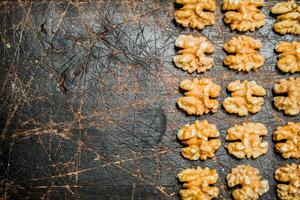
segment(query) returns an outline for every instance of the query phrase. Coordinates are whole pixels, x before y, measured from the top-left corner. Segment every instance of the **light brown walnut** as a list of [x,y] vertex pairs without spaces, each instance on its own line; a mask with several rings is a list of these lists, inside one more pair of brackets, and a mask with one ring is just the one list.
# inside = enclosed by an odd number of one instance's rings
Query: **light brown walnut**
[[276,46],[275,50],[279,53],[280,53],[278,57],[279,57],[279,61],[278,61],[277,65],[280,70],[284,72],[289,72],[293,73],[296,72],[300,72],[300,42],[293,41],[295,42],[281,42]]
[[277,187],[277,192],[280,199],[285,200],[300,200],[300,165],[298,165],[294,163],[290,164],[286,164],[285,166],[278,168],[275,172],[275,178],[277,181],[284,182],[284,184],[278,184]]
[[264,0],[223,0],[223,4],[222,9],[226,11],[227,11],[224,16],[224,19],[225,23],[230,24],[230,26],[232,30],[244,31],[253,31],[257,28],[258,28],[262,27],[265,23],[265,15],[257,8],[264,6]]
[[279,33],[284,35],[287,34],[300,34],[300,7],[296,4],[295,0],[291,0],[287,2],[281,2],[277,3],[272,7],[271,12],[278,15],[277,17],[277,21],[274,25],[274,30]]
[[178,176],[180,182],[183,182],[183,189],[179,192],[182,199],[185,200],[209,200],[217,197],[219,193],[219,189],[216,187],[209,186],[216,183],[218,179],[218,175],[215,169],[210,169],[206,167],[204,168],[198,167],[195,169],[187,169],[179,173]]
[[228,148],[229,153],[240,159],[245,157],[250,158],[256,158],[262,155],[267,153],[268,149],[268,143],[262,141],[262,136],[266,136],[268,132],[265,126],[261,123],[250,123],[245,122],[241,125],[236,125],[228,129],[227,133],[226,140],[233,141],[235,141],[227,145],[227,150]]
[[178,135],[178,139],[182,141],[182,143],[189,147],[186,147],[181,150],[181,154],[186,158],[192,160],[199,160],[197,159],[206,160],[207,158],[211,158],[214,157],[214,153],[219,147],[221,143],[221,140],[216,138],[220,135],[215,125],[213,124],[207,123],[209,122],[205,120],[201,121],[196,120],[193,124],[187,124],[185,125],[179,130]]
[[189,114],[192,115],[201,115],[205,113],[206,114],[210,112],[214,112],[213,113],[217,112],[218,108],[218,101],[215,99],[210,99],[212,98],[216,98],[218,97],[220,93],[221,87],[213,82],[211,79],[206,78],[198,79],[196,78],[192,80],[185,80],[181,81],[180,86],[181,90],[182,89],[187,91],[183,94],[186,96],[182,97],[179,97],[177,101],[178,106]]
[[175,20],[180,24],[185,27],[188,27],[202,29],[207,25],[211,25],[215,24],[215,15],[214,11],[216,10],[216,4],[215,0],[176,0],[176,3],[179,4],[183,5],[183,7],[176,11],[175,14]]
[[206,56],[207,53],[212,53],[214,50],[213,44],[209,41],[208,41],[206,37],[202,36],[198,37],[195,37],[191,35],[180,35],[176,40],[175,46],[176,45],[177,47],[184,48],[178,52],[180,54],[174,57],[174,62],[177,67],[187,71],[190,73],[192,73],[196,71],[199,73],[200,72],[204,72],[213,67],[214,63],[212,58]]
[[268,180],[261,180],[261,177],[258,169],[255,168],[248,165],[238,165],[238,166],[232,169],[230,174],[228,174],[226,178],[229,187],[234,187],[240,184],[241,188],[233,191],[232,195],[234,200],[255,200],[259,198],[262,194],[266,193],[269,189],[269,187]]
[[274,98],[274,103],[276,108],[280,110],[283,110],[285,114],[290,115],[295,115],[299,114],[300,110],[300,77],[291,77],[287,79],[282,79],[275,84],[274,89],[275,94],[280,94],[285,96],[278,96]]
[[260,41],[248,36],[236,36],[224,44],[224,50],[231,54],[236,54],[227,56],[224,60],[224,64],[229,66],[228,67],[234,70],[240,71],[244,71],[248,72],[252,69],[255,70],[263,66],[264,62],[264,58],[263,56],[259,54],[258,49],[259,49],[263,46],[262,45]]
[[300,122],[297,123],[289,122],[286,126],[278,127],[273,136],[274,141],[278,141],[280,142],[275,145],[276,150],[281,153],[284,158],[300,158]]
[[254,81],[248,81],[246,80],[242,82],[239,81],[241,80],[237,80],[232,82],[227,86],[227,88],[231,93],[231,97],[227,97],[223,102],[223,105],[226,111],[230,113],[234,113],[239,115],[240,116],[244,116],[248,115],[248,112],[252,113],[256,113],[260,111],[262,106],[264,102],[264,98],[262,97],[266,95],[266,93],[265,89],[261,86],[260,86]]

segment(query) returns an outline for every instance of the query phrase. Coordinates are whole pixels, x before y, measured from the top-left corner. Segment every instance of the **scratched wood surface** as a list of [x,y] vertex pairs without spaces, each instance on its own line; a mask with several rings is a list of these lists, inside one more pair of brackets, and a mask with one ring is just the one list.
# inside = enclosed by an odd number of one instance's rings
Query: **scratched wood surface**
[[[268,19],[266,25],[253,33],[243,33],[260,39],[264,45],[260,52],[267,58],[264,66],[255,72],[245,73],[237,73],[222,65],[222,61],[226,55],[222,49],[224,42],[238,33],[229,30],[222,20],[223,14],[220,10],[220,2],[218,0],[217,23],[201,31],[183,28],[175,23],[173,17],[175,6],[174,1],[143,0],[121,0],[119,1],[89,1],[83,2],[61,1],[33,1],[19,2],[5,1],[0,3],[0,53],[0,128],[1,132],[0,147],[0,199],[173,199],[178,199],[179,183],[176,177],[177,173],[189,167],[206,166],[217,169],[219,176],[217,185],[220,189],[219,199],[229,199],[233,190],[226,186],[225,178],[230,169],[239,164],[246,163],[260,169],[262,176],[270,181],[270,191],[261,198],[266,200],[277,199],[273,174],[276,168],[286,163],[294,162],[299,164],[299,160],[284,160],[274,150],[274,144],[271,138],[275,128],[289,121],[300,121],[300,116],[288,117],[272,107],[273,94],[272,89],[276,81],[280,78],[299,75],[283,74],[276,69],[277,56],[274,52],[275,45],[284,40],[291,41],[299,38],[292,36],[281,36],[273,32],[272,27],[275,19],[268,11],[275,1],[266,1],[267,6],[262,9]],[[229,95],[225,88],[228,83],[236,79],[255,80],[267,90],[267,95],[261,112],[247,117],[239,117],[225,113],[221,107],[217,113],[198,117],[188,116],[176,107],[176,99],[182,95],[177,88],[180,80],[194,77],[209,77],[222,86],[223,90],[218,100],[221,102]],[[182,158],[179,153],[182,146],[176,138],[176,133],[181,126],[197,119],[206,119],[217,125],[221,135],[222,145],[216,153],[216,159],[204,161],[190,161]],[[228,154],[225,148],[225,133],[228,128],[244,121],[263,122],[268,128],[269,132],[265,140],[271,144],[267,154],[255,160],[238,160]],[[189,74],[175,67],[171,60],[177,50],[173,47],[177,35],[190,33],[196,35],[203,34],[213,42],[216,49],[212,55],[217,65],[207,72],[200,74]]]

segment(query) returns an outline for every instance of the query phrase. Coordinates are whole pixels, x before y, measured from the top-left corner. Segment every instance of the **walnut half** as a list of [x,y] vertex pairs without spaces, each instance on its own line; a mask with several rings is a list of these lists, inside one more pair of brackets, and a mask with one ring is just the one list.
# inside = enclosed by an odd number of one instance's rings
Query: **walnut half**
[[245,158],[243,157],[252,158],[250,157],[256,158],[266,153],[267,153],[268,147],[268,143],[262,141],[262,136],[266,136],[268,132],[266,128],[263,124],[259,123],[244,122],[242,125],[236,125],[228,129],[227,133],[226,140],[232,141],[236,141],[229,144],[228,144],[227,148],[230,154],[234,155],[238,158]]
[[176,0],[176,3],[184,6],[175,12],[175,20],[180,24],[185,27],[189,26],[193,28],[203,29],[206,25],[211,25],[215,24],[215,16],[214,12],[216,9],[216,4],[215,0]]
[[260,41],[248,36],[236,36],[238,37],[234,37],[230,40],[224,44],[224,49],[229,53],[234,54],[236,55],[231,55],[227,56],[224,60],[224,64],[229,66],[231,69],[239,71],[244,71],[248,72],[252,69],[256,70],[262,66],[263,66],[264,62],[264,58],[263,56],[259,54],[258,49],[259,49],[263,46],[262,45]]
[[277,82],[274,87],[274,90],[275,94],[280,94],[284,95],[287,94],[287,96],[278,96],[274,98],[274,103],[276,108],[280,110],[283,110],[285,114],[290,115],[295,115],[299,114],[300,110],[300,77],[291,77],[287,79],[282,79]]
[[183,188],[185,188],[179,191],[180,195],[183,200],[209,200],[217,197],[219,193],[219,189],[216,187],[211,187],[210,185],[216,183],[218,179],[218,175],[215,169],[210,169],[206,167],[204,168],[198,167],[195,169],[187,169],[179,173],[177,177],[179,178],[180,182],[183,182]]
[[290,164],[286,164],[285,166],[278,168],[275,172],[275,179],[278,181],[283,182],[288,184],[278,184],[277,187],[277,192],[280,199],[285,200],[300,200],[300,165],[298,165],[294,163]]
[[247,30],[253,31],[257,28],[258,28],[262,27],[265,23],[265,15],[257,8],[264,6],[264,0],[223,0],[223,5],[221,9],[229,11],[225,13],[224,18],[225,23],[230,24],[231,29],[233,30],[244,31],[249,31]]
[[212,58],[206,56],[206,53],[212,53],[214,50],[213,44],[209,41],[208,41],[206,37],[202,36],[198,37],[194,37],[191,35],[180,35],[176,40],[175,46],[179,47],[184,49],[179,51],[179,55],[175,56],[173,60],[176,66],[191,73],[196,72],[194,71],[200,72],[204,72],[213,67],[214,63]]
[[295,0],[291,0],[287,2],[281,2],[277,3],[272,7],[271,12],[278,15],[277,17],[277,21],[274,25],[274,30],[279,33],[284,35],[289,33],[294,34],[300,34],[300,7],[296,4]]
[[186,90],[185,95],[184,97],[179,97],[177,101],[178,106],[189,114],[192,115],[192,114],[199,115],[206,114],[210,112],[214,112],[213,113],[217,112],[218,108],[218,101],[215,99],[210,99],[213,98],[217,98],[219,95],[221,88],[220,86],[214,83],[211,79],[206,78],[198,79],[196,78],[192,80],[185,80],[181,81],[180,86],[181,89]]
[[248,115],[248,112],[255,113],[259,112],[264,102],[263,96],[265,96],[266,92],[264,88],[263,87],[258,85],[255,81],[250,81],[250,82],[246,80],[242,82],[241,83],[239,79],[235,81],[230,83],[227,87],[227,88],[231,93],[232,91],[231,97],[227,97],[223,102],[223,105],[226,111],[230,113],[235,113],[239,115],[240,116],[244,116]]
[[280,142],[275,145],[276,150],[281,153],[284,158],[300,158],[300,122],[297,123],[289,122],[286,126],[278,127],[275,132],[273,136],[274,141],[278,141]]
[[221,143],[221,140],[216,138],[220,135],[215,125],[209,123],[205,120],[201,121],[196,120],[193,124],[187,124],[185,125],[179,130],[178,135],[178,139],[182,141],[182,142],[189,147],[187,147],[181,150],[181,154],[186,158],[192,160],[199,160],[197,159],[206,160],[207,158],[211,158],[214,157],[214,153],[219,147]]
[[293,41],[295,42],[281,42],[277,45],[275,49],[279,53],[279,60],[277,64],[278,68],[282,71],[285,72],[289,72],[293,73],[296,72],[300,72],[300,42],[299,42]]
[[235,200],[255,200],[259,198],[259,196],[265,193],[269,190],[269,187],[268,180],[261,180],[261,177],[258,169],[255,168],[248,165],[238,165],[238,166],[232,169],[230,174],[228,174],[226,178],[228,183],[229,188],[230,187],[234,187],[241,184],[241,188],[239,189],[234,190],[232,195]]

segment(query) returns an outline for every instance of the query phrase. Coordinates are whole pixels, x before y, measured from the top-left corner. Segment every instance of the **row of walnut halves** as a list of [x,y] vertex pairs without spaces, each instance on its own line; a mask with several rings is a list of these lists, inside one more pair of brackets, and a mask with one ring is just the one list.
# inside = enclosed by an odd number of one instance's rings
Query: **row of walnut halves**
[[[175,45],[180,48],[179,55],[175,56],[173,60],[176,66],[190,73],[197,72],[204,72],[210,69],[214,66],[214,60],[206,54],[214,53],[214,45],[203,36],[195,37],[191,35],[181,35],[175,40]],[[262,46],[260,41],[251,37],[242,35],[244,36],[235,36],[224,44],[224,50],[229,54],[223,61],[225,65],[234,70],[248,72],[251,70],[255,70],[263,66],[265,59],[259,52],[259,50]],[[291,42],[282,41],[275,48],[275,50],[278,54],[278,61],[277,66],[281,71],[293,73],[300,72],[300,42],[295,41]]]
[[[264,6],[265,3],[264,0],[223,0],[222,10],[227,12],[224,15],[224,19],[225,23],[229,24],[232,30],[245,31],[253,31],[257,28],[262,27],[265,23],[265,16],[259,8]],[[190,27],[194,28],[203,29],[207,25],[211,25],[215,24],[215,16],[216,4],[215,0],[177,0],[175,2],[184,6],[175,12],[175,20],[180,24],[185,27]],[[277,16],[277,21],[274,25],[274,30],[281,34],[300,34],[300,7],[296,4],[295,0],[291,0],[287,2],[276,3],[272,8],[271,12]]]
[[[216,113],[220,104],[216,98],[220,95],[221,87],[215,83],[210,79],[206,78],[198,79],[196,78],[192,80],[183,80],[180,84],[180,88],[185,91],[184,96],[178,98],[177,103],[179,107],[191,115],[199,115],[206,114],[210,112]],[[231,96],[224,99],[223,104],[224,109],[229,113],[237,114],[240,116],[245,116],[249,113],[256,113],[260,111],[264,102],[264,97],[266,94],[266,90],[254,81],[249,81],[245,80],[243,81],[237,80],[228,84],[227,88],[230,93],[231,91]],[[300,77],[291,77],[287,79],[282,79],[277,82],[274,87],[274,93],[280,95],[274,97],[274,104],[279,110],[283,110],[286,115],[296,115],[300,113]]]
[[[183,183],[183,189],[179,192],[182,199],[189,200],[210,200],[218,197],[219,192],[219,188],[211,186],[218,181],[218,172],[214,169],[196,167],[198,168],[184,170],[178,174],[179,181]],[[228,187],[235,187],[231,197],[236,200],[255,200],[265,193],[269,190],[269,184],[268,180],[261,180],[261,178],[259,170],[249,165],[239,165],[230,170],[230,172],[226,177]],[[280,199],[287,200],[300,200],[300,165],[293,163],[291,164],[287,164],[278,168],[275,172],[274,178],[280,182],[277,186],[277,192]]]

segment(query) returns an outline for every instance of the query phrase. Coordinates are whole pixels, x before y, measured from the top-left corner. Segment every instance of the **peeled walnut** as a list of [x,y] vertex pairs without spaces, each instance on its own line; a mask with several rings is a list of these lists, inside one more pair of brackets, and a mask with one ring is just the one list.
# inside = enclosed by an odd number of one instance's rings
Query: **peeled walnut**
[[179,130],[178,135],[178,139],[182,141],[187,147],[181,150],[181,154],[186,158],[192,160],[199,160],[197,159],[206,160],[207,158],[211,158],[214,157],[214,153],[219,147],[221,143],[220,139],[213,139],[211,138],[216,138],[219,136],[219,132],[214,124],[209,124],[206,120],[200,121],[196,120],[193,124],[187,124],[185,125]]
[[215,24],[215,16],[214,12],[216,9],[216,5],[215,0],[176,0],[176,3],[184,6],[175,12],[175,20],[180,24],[185,27],[189,26],[193,28],[203,29],[206,25],[211,25]]
[[216,170],[205,167],[205,168],[198,167],[195,169],[187,169],[178,174],[178,179],[179,177],[180,182],[183,182],[183,188],[185,188],[179,191],[180,195],[183,200],[209,200],[217,197],[219,193],[219,189],[216,187],[211,187],[210,185],[216,183],[218,179],[218,175],[216,171]]
[[294,163],[290,164],[286,164],[285,166],[278,168],[275,172],[275,179],[278,181],[283,182],[288,184],[278,184],[277,187],[277,192],[280,199],[285,200],[300,200],[300,165],[298,165]]
[[276,3],[272,8],[271,11],[273,14],[277,14],[280,16],[277,16],[277,21],[274,25],[274,30],[279,33],[284,35],[289,33],[294,34],[300,34],[300,7],[296,4],[295,0],[290,0],[292,1]]
[[227,56],[224,60],[224,64],[229,66],[228,67],[234,70],[240,71],[244,71],[248,72],[252,69],[256,70],[257,69],[261,67],[264,63],[264,58],[263,56],[259,54],[258,49],[259,49],[263,46],[262,45],[260,41],[248,36],[236,36],[238,37],[234,37],[230,40],[224,44],[224,49],[229,53],[234,54],[236,55],[231,55]]
[[226,178],[228,183],[229,188],[230,187],[234,187],[241,184],[241,188],[239,189],[234,190],[232,195],[235,200],[255,200],[259,198],[262,194],[266,193],[269,189],[269,187],[268,180],[261,180],[261,177],[258,169],[255,168],[248,165],[238,165],[238,166],[232,169],[230,174],[228,174]]
[[228,129],[227,133],[226,140],[232,141],[236,141],[229,144],[228,144],[227,148],[230,154],[234,155],[235,156],[240,159],[245,157],[250,158],[256,158],[266,153],[267,153],[268,147],[268,143],[262,141],[262,136],[266,136],[268,131],[264,125],[260,123],[249,123],[245,122],[241,125],[236,125]]
[[256,85],[258,84],[254,81],[250,81],[250,82],[246,80],[241,83],[238,79],[235,81],[230,83],[227,87],[227,88],[231,93],[232,91],[231,97],[227,97],[223,102],[223,105],[226,111],[230,113],[235,113],[239,115],[240,116],[244,116],[248,115],[248,112],[252,113],[256,113],[260,111],[262,106],[264,102],[263,96],[267,95],[265,90],[262,86]]
[[194,37],[191,35],[180,35],[176,40],[175,46],[179,47],[184,49],[179,51],[179,55],[174,57],[174,62],[177,67],[187,71],[190,73],[197,71],[198,73],[201,72],[207,71],[208,69],[212,68],[214,64],[213,59],[206,56],[206,53],[212,53],[214,50],[213,44],[206,39],[206,37],[202,36],[198,37]]
[[249,31],[247,30],[253,31],[257,28],[258,28],[262,27],[265,23],[265,15],[257,8],[264,6],[264,0],[223,0],[223,5],[221,9],[229,11],[225,13],[224,18],[225,23],[230,24],[231,29],[233,30],[244,31]]
[[184,92],[185,96],[183,97],[178,98],[177,103],[180,108],[184,110],[189,114],[192,115],[192,114],[199,115],[206,114],[210,112],[214,112],[213,113],[217,112],[218,106],[218,101],[215,99],[209,99],[212,98],[217,98],[220,92],[221,88],[220,86],[216,84],[210,79],[205,78],[199,79],[196,78],[192,80],[194,81],[189,80],[185,80],[181,81],[180,86],[180,88],[187,91],[188,92]]
[[275,49],[279,53],[279,60],[277,64],[278,67],[281,71],[286,72],[292,72],[290,73],[299,72],[300,70],[300,42],[299,42],[293,41],[295,42],[281,42],[277,45]]
[[278,127],[273,136],[274,141],[281,141],[275,145],[276,150],[281,153],[284,158],[300,158],[300,122],[297,123],[289,122],[286,126]]
[[295,115],[299,114],[300,110],[300,77],[296,77],[296,78],[291,77],[287,79],[282,79],[278,82],[275,84],[274,89],[275,94],[281,94],[286,96],[278,96],[274,98],[274,102],[275,106],[276,107],[280,110],[283,110],[285,114],[290,115]]

